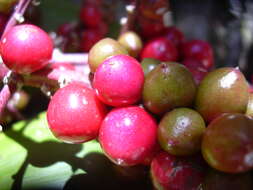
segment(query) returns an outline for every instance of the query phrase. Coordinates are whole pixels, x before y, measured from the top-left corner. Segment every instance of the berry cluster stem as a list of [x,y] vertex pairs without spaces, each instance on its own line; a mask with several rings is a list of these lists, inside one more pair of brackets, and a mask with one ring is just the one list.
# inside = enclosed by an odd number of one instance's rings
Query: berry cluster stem
[[122,34],[130,30],[133,30],[136,19],[138,7],[139,7],[139,0],[136,0],[130,3],[131,4],[126,5],[127,17],[125,23],[123,23],[120,31],[120,34]]
[[4,35],[8,30],[19,22],[20,22],[20,23],[24,21],[23,15],[25,12],[28,6],[31,2],[33,0],[20,0],[16,7],[15,8],[15,9],[10,18],[9,21],[8,21],[2,36],[4,36]]

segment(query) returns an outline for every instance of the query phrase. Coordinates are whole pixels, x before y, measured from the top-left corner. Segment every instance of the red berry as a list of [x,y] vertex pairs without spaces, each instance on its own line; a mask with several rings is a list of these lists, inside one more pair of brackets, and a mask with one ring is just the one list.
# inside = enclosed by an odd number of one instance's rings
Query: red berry
[[210,70],[213,66],[213,52],[212,47],[208,44],[210,43],[200,40],[190,40],[192,41],[185,42],[182,46],[182,52],[184,59],[189,58],[195,59],[201,62],[204,67],[208,70]]
[[75,25],[72,23],[65,23],[61,25],[60,25],[57,30],[57,34],[61,36],[67,36],[71,33],[74,32],[75,28]]
[[0,44],[0,52],[5,65],[12,70],[19,73],[24,74],[33,72],[38,70],[45,66],[51,58],[53,50],[53,43],[51,39],[48,34],[38,27],[34,25],[25,24],[23,25],[18,25],[11,28],[2,38]]
[[109,29],[108,30],[108,26],[105,22],[101,22],[96,28],[93,28],[97,30],[104,36],[107,34]]
[[84,52],[88,52],[94,44],[100,40],[104,37],[102,33],[98,30],[94,29],[87,29],[83,31],[81,35],[81,50]]
[[169,154],[165,152],[162,152],[156,156],[153,160],[151,164],[151,176],[153,181],[153,185],[160,190],[195,190],[199,188],[204,179],[204,168],[202,168],[196,160],[190,157],[177,157]]
[[75,82],[71,83],[57,91],[52,98],[49,104],[47,112],[47,118],[49,126],[53,134],[58,138],[63,141],[73,143],[80,143],[88,141],[97,137],[101,123],[105,115],[105,109],[104,105],[99,102],[95,95],[94,91],[86,86],[85,83]]
[[192,74],[197,85],[198,84],[202,81],[202,79],[208,74],[208,70],[204,67],[200,61],[193,59],[188,59],[190,58],[186,59],[181,63],[186,66]]
[[130,105],[135,103],[139,100],[141,96],[144,79],[144,74],[141,66],[139,62],[135,59],[129,56],[125,55],[117,55],[108,58],[99,66],[95,73],[93,82],[93,86],[96,90],[96,92],[100,100],[109,105],[114,106],[121,106]]
[[132,106],[130,107],[118,108],[111,111],[104,119],[100,129],[99,136],[99,141],[106,155],[115,163],[119,165],[127,166],[136,165],[144,162],[145,158],[149,156],[155,147],[156,141],[156,137],[157,125],[154,120],[144,109],[137,106]]
[[102,21],[102,13],[98,6],[97,6],[93,4],[87,4],[81,8],[80,16],[80,20],[87,26],[93,28],[93,27],[97,27]]
[[179,47],[182,43],[184,40],[184,36],[183,34],[178,28],[174,27],[170,27],[166,28],[166,29],[164,33],[164,36],[173,43],[175,47],[179,48]]
[[139,22],[141,36],[148,39],[160,36],[164,32],[165,28],[165,27],[162,21],[155,21],[141,17],[140,15],[138,18],[138,24]]
[[177,61],[178,59],[178,52],[176,48],[172,43],[172,42],[164,37],[160,37],[150,41],[150,42],[145,45],[141,54],[141,59],[148,58],[152,58],[157,59],[161,61]]

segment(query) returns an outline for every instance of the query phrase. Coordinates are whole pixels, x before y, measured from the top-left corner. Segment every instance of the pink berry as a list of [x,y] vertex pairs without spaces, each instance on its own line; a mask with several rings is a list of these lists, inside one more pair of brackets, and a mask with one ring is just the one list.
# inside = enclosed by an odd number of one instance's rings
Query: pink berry
[[151,164],[151,175],[153,184],[156,189],[163,190],[197,190],[200,186],[204,179],[204,167],[199,163],[199,159],[194,158],[190,157],[178,157],[171,155],[166,152],[162,152],[156,156],[153,160]]
[[102,121],[105,115],[105,108],[103,104],[97,99],[93,90],[87,87],[85,83],[79,82],[73,82],[62,88],[57,91],[52,98],[49,104],[47,112],[47,118],[50,129],[55,136],[61,140],[65,142],[76,143],[80,143],[88,141],[93,139],[97,137],[100,127]]
[[105,118],[102,123],[99,134],[99,141],[106,155],[115,163],[119,165],[126,166],[130,166],[139,164],[144,162],[145,159],[149,156],[155,147],[156,141],[156,137],[157,125],[154,120],[144,109],[137,106],[129,106],[131,107],[117,108],[111,111]]
[[30,73],[38,70],[45,66],[51,58],[53,50],[53,43],[51,39],[48,34],[37,26],[28,24],[20,25],[15,26],[8,31],[2,38],[0,44],[0,52],[5,65],[11,70],[19,73],[24,74]]
[[155,39],[154,39],[149,42],[145,45],[141,54],[141,59],[148,58],[152,58],[157,59],[161,61],[177,61],[178,59],[178,52],[176,48],[172,43],[171,41],[164,37],[160,37]]
[[135,59],[129,56],[125,55],[115,55],[117,56],[112,56],[106,59],[97,69],[94,75],[93,86],[96,91],[96,93],[100,100],[104,102],[105,104],[117,107],[122,106],[130,105],[136,103],[140,99],[144,82],[144,74],[141,66],[139,62]]
[[184,59],[191,58],[200,61],[204,67],[208,70],[210,70],[213,66],[214,62],[213,64],[213,52],[212,48],[209,43],[201,40],[192,40],[187,42],[186,41],[183,45],[182,43],[182,51],[183,57]]

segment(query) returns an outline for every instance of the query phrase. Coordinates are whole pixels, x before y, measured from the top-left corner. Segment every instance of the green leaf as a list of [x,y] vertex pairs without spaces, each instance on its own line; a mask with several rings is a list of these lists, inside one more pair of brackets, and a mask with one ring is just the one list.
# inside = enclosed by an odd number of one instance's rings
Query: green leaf
[[55,31],[61,24],[73,21],[77,21],[79,18],[80,5],[81,4],[76,1],[70,0],[41,0],[40,2],[39,8],[41,9],[42,17],[42,28],[48,31]]
[[15,124],[8,130],[0,133],[0,190],[44,190],[48,189],[55,190],[65,189],[63,190],[90,189],[150,189],[150,180],[144,174],[148,174],[146,168],[140,167],[140,169],[132,168],[124,168],[114,165],[103,153],[99,143],[95,140],[80,144],[69,144],[63,143],[56,139],[51,133],[48,127],[46,119],[46,113],[44,112],[33,119],[28,121],[22,121]]
[[[103,157],[102,151],[98,142],[96,141],[92,141],[82,144],[68,144],[60,142],[52,135],[47,126],[45,114],[44,112],[36,118],[30,121],[25,121],[19,122],[11,127],[11,129],[0,134],[0,190],[7,190],[15,187],[15,189],[26,189],[57,188],[62,189],[67,181],[74,175],[81,174],[85,174],[87,170],[86,156],[95,155]],[[96,165],[100,163],[95,163],[94,166]]]

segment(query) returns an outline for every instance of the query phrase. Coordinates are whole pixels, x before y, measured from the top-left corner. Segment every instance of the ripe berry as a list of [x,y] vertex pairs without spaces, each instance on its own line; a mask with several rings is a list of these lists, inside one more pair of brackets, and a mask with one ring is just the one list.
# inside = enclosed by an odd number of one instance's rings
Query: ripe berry
[[98,6],[91,4],[87,4],[81,8],[80,16],[80,20],[87,26],[92,28],[97,26],[98,25],[102,22],[102,13]]
[[154,39],[145,45],[141,54],[141,59],[148,58],[152,58],[157,59],[161,61],[177,61],[178,59],[178,52],[175,46],[169,40],[164,37],[160,37],[155,39]]
[[151,153],[155,147],[156,141],[156,136],[157,126],[153,118],[142,108],[135,106],[130,107],[118,108],[111,111],[104,119],[99,132],[99,141],[106,155],[115,163],[119,165],[126,166],[130,166],[139,164],[144,162],[145,159],[151,155]]
[[24,74],[30,73],[38,70],[45,66],[51,58],[53,49],[53,43],[51,39],[48,34],[38,27],[34,25],[25,24],[23,25],[19,25],[15,26],[8,31],[2,38],[0,44],[0,52],[5,65],[10,69],[14,71],[19,73]]
[[57,33],[58,35],[66,37],[67,36],[71,33],[74,32],[75,28],[75,24],[71,23],[65,23],[61,25],[60,25],[57,30]]
[[182,32],[177,28],[172,26],[173,27],[170,27],[166,28],[164,32],[164,36],[168,39],[173,43],[175,47],[179,48],[179,46],[183,43],[184,39],[184,36]]
[[139,100],[141,96],[144,79],[144,74],[141,66],[139,62],[135,59],[129,56],[125,55],[117,55],[109,58],[104,61],[98,68],[95,73],[93,83],[93,87],[95,88],[98,98],[106,104],[113,106],[121,106],[130,105],[135,103]]
[[81,50],[84,52],[88,52],[92,47],[92,46],[104,37],[102,33],[98,30],[94,29],[86,29],[82,32],[81,37],[81,42],[80,47],[81,45]]
[[188,58],[192,58],[197,60],[201,62],[204,67],[208,70],[210,70],[213,66],[213,52],[212,48],[209,43],[201,40],[192,40],[187,42],[186,41],[183,45],[182,43],[182,51],[183,57],[184,59]]
[[47,118],[49,126],[53,134],[58,138],[63,141],[73,143],[80,143],[88,141],[97,137],[100,125],[105,115],[105,108],[103,104],[97,99],[93,90],[87,87],[85,83],[77,82],[73,82],[62,88],[57,91],[52,98],[49,104],[47,112]]
[[156,189],[163,190],[194,190],[199,188],[204,179],[204,167],[199,164],[199,160],[194,157],[176,157],[165,152],[162,152],[156,156],[153,160],[151,164],[151,175],[153,184]]
[[204,67],[200,61],[193,59],[187,58],[189,59],[186,59],[181,63],[186,66],[192,74],[196,83],[196,84],[200,84],[200,83],[203,79],[208,73],[208,70]]
[[141,17],[140,15],[138,18],[138,21],[140,29],[141,36],[147,39],[148,39],[160,36],[164,32],[165,28],[165,27],[162,21],[155,21]]

